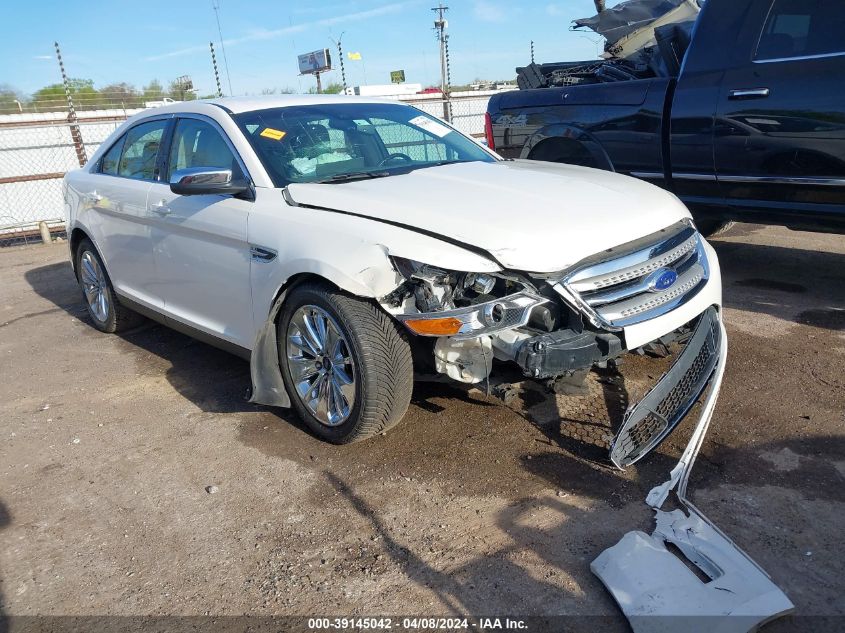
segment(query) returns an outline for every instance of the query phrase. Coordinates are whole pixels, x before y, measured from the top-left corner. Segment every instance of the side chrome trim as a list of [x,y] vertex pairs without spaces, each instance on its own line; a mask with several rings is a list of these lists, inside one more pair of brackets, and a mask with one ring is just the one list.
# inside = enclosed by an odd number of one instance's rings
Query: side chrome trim
[[793,177],[769,176],[743,176],[719,175],[718,180],[724,182],[751,183],[778,184],[798,184],[822,186],[845,186],[845,178]]
[[758,64],[765,64],[792,61],[822,59],[845,56],[845,51],[839,52],[822,54],[787,57],[767,59],[757,59],[753,60],[753,63]]
[[717,176],[714,174],[706,174],[684,173],[672,173],[672,177],[676,179],[688,180],[701,181],[709,181],[713,182],[717,181]]
[[657,172],[631,172],[628,174],[632,177],[646,179],[660,179],[664,178],[664,174]]
[[770,94],[770,89],[762,87],[761,88],[745,89],[734,89],[729,91],[728,95],[729,99],[735,99],[758,98],[768,97]]

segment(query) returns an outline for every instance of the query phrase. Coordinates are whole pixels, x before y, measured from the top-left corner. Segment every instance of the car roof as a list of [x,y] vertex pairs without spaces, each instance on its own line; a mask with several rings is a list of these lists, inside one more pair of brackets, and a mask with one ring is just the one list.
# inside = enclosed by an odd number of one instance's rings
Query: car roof
[[[343,103],[368,103],[372,104],[387,103],[399,104],[396,100],[342,95],[311,94],[303,95],[289,95],[252,96],[226,97],[193,101],[179,102],[155,108],[154,113],[187,112],[206,113],[211,108],[222,108],[236,114],[272,108]],[[149,110],[143,114],[153,112]]]

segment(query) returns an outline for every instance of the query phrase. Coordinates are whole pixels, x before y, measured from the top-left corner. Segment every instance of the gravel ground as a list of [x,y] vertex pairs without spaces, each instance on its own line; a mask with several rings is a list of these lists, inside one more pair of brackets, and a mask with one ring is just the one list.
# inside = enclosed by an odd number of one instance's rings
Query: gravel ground
[[[650,488],[665,478],[691,430],[682,426],[658,451],[624,473],[612,470],[577,429],[613,417],[661,372],[661,360],[643,358],[624,363],[621,374],[593,376],[588,399],[559,398],[527,386],[508,407],[482,393],[436,384],[418,384],[407,418],[387,436],[339,448],[316,441],[291,412],[245,404],[249,367],[241,360],[152,323],[121,336],[103,335],[88,324],[63,245],[0,249],[0,615],[299,615],[464,614],[605,616],[603,631],[627,631],[627,625],[604,587],[589,571],[589,561],[631,529],[652,530],[651,514],[642,501]],[[714,243],[722,261],[730,354],[721,399],[690,486],[695,504],[772,575],[795,603],[798,615],[843,616],[845,501],[845,238],[742,224]],[[766,632],[795,631],[802,618],[789,618],[767,625]]]

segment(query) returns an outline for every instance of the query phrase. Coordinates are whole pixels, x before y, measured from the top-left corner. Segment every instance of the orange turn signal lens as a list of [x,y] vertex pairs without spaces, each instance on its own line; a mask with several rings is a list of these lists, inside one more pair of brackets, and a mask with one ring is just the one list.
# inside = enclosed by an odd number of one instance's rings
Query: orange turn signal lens
[[420,319],[404,320],[405,325],[415,333],[420,335],[433,336],[449,336],[458,334],[463,324],[459,319],[452,317],[446,317],[442,318]]

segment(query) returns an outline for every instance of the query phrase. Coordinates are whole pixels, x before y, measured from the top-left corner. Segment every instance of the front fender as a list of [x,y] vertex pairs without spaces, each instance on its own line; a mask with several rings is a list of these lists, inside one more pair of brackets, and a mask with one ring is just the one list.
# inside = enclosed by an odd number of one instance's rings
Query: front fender
[[376,299],[387,295],[402,282],[390,261],[391,254],[455,270],[478,272],[493,272],[501,269],[494,262],[449,242],[373,219],[353,216],[329,210],[278,204],[279,192],[258,188],[256,208],[249,218],[249,243],[276,254],[270,261],[253,259],[251,266],[251,284],[253,299],[253,316],[256,333],[251,356],[251,372],[253,385],[252,402],[284,407],[290,407],[290,398],[285,391],[279,367],[276,331],[277,318],[284,305],[290,281],[304,275],[320,278],[355,296]]

